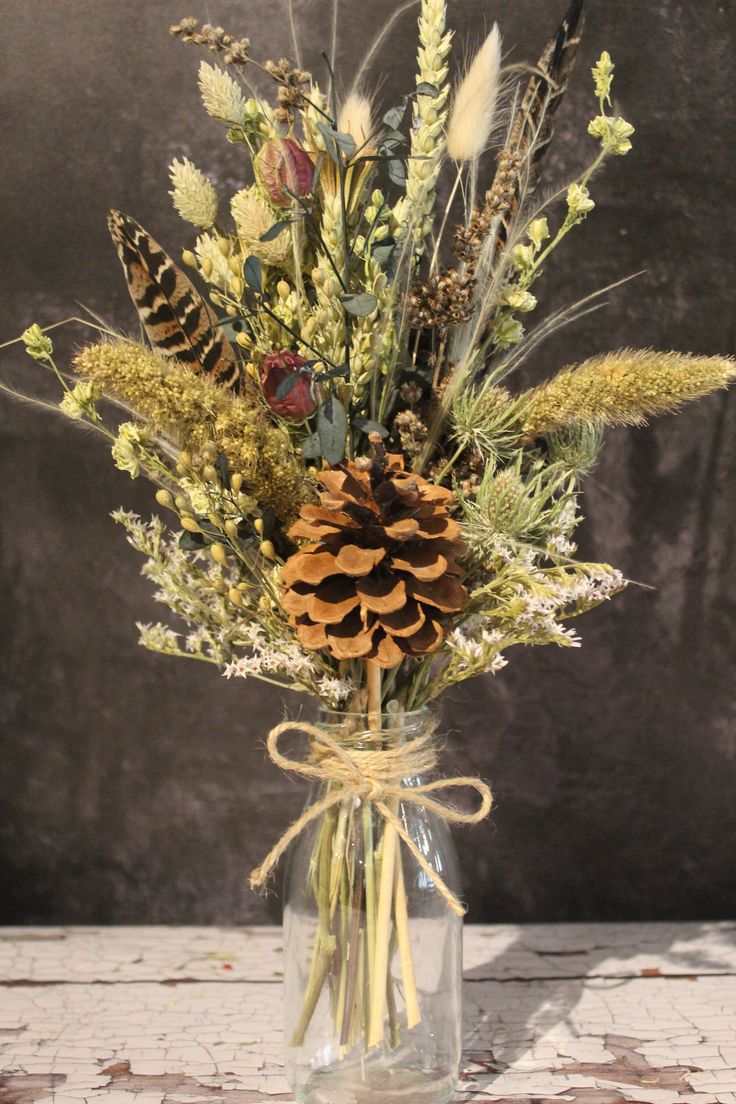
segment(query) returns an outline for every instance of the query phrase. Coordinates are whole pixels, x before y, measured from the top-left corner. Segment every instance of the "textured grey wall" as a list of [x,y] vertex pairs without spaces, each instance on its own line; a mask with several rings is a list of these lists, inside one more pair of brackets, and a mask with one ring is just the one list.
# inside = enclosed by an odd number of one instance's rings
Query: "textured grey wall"
[[[605,458],[588,488],[586,553],[609,560],[655,589],[637,588],[582,621],[583,651],[518,651],[501,677],[463,687],[446,702],[449,769],[467,767],[493,779],[499,805],[491,823],[458,835],[473,920],[720,917],[733,912],[736,883],[736,723],[733,672],[736,601],[736,393],[707,399],[680,419],[662,419],[649,431],[611,433]],[[245,874],[299,806],[302,792],[267,763],[261,739],[284,705],[258,685],[225,683],[214,673],[149,655],[136,647],[134,621],[158,616],[136,558],[106,514],[118,504],[148,512],[150,492],[113,469],[103,448],[63,421],[3,402],[0,514],[2,521],[2,722],[0,851],[2,919],[7,922],[234,922],[276,920],[279,899],[259,900],[247,891]],[[118,325],[133,327],[132,310],[105,229],[105,211],[114,204],[132,213],[176,254],[189,233],[167,203],[167,162],[186,153],[232,189],[241,179],[241,157],[197,106],[197,53],[167,38],[167,25],[185,14],[210,15],[251,36],[261,55],[278,55],[287,38],[280,4],[149,2],[141,0],[6,0],[0,73],[4,111],[0,229],[4,269],[1,340],[38,318],[43,324],[76,312],[77,299]],[[610,308],[557,337],[539,355],[534,374],[549,372],[565,361],[627,343],[734,353],[736,167],[732,105],[736,73],[736,7],[732,1],[591,0],[585,48],[560,118],[551,175],[558,180],[587,156],[586,122],[591,108],[588,68],[603,47],[614,55],[621,106],[637,128],[635,152],[594,183],[597,211],[549,267],[543,289],[547,308],[642,268],[647,274],[613,294]],[[517,57],[533,60],[565,0],[453,1],[450,14],[461,42],[496,17]],[[348,74],[393,0],[342,0],[342,68]],[[381,90],[388,104],[411,78],[414,31],[406,16],[383,57],[393,70]],[[327,24],[324,0],[296,0],[312,57]],[[4,351],[2,373],[17,383],[43,378],[20,354]],[[69,351],[83,335],[68,330],[59,343]]]

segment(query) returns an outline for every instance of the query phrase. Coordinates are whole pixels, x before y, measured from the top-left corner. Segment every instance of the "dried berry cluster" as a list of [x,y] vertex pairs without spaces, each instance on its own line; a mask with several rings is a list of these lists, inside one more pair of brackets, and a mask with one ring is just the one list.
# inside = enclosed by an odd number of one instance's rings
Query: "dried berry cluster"
[[307,71],[291,65],[289,59],[283,57],[277,62],[268,60],[263,63],[263,67],[279,85],[276,96],[277,105],[275,113],[278,120],[287,124],[293,121],[295,109],[304,105],[304,93],[303,88],[311,81],[311,74]]
[[246,38],[238,40],[231,35],[225,32],[224,28],[207,23],[199,27],[197,19],[189,17],[183,19],[177,24],[171,26],[170,33],[182,41],[205,47],[211,51],[222,55],[222,60],[225,64],[242,65],[248,63],[251,59],[248,52],[250,48],[250,40]]
[[473,306],[473,294],[475,286],[475,280],[471,273],[451,268],[429,276],[426,281],[420,281],[414,284],[409,295],[409,313],[410,325],[415,328],[434,327],[440,330],[447,330],[450,326],[463,323],[471,317]]

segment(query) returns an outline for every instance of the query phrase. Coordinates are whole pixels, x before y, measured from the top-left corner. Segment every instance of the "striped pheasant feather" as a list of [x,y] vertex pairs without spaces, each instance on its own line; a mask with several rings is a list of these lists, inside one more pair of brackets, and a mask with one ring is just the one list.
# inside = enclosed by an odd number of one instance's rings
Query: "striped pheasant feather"
[[204,371],[228,388],[239,389],[240,371],[232,345],[213,319],[203,300],[189,279],[174,263],[167,253],[135,220],[119,211],[111,210],[108,217],[108,226],[125,272],[130,294],[152,346],[197,371]]
[[[523,196],[529,196],[537,188],[541,174],[541,164],[552,140],[554,131],[554,116],[563,98],[576,57],[583,30],[585,0],[571,0],[565,15],[555,33],[547,44],[529,81],[512,123],[510,137],[502,158],[501,169],[507,168],[509,158],[518,166],[513,196],[507,207],[498,232],[497,245],[502,245],[507,237],[509,227]],[[504,183],[498,176],[489,194],[496,192],[496,184],[503,193]]]

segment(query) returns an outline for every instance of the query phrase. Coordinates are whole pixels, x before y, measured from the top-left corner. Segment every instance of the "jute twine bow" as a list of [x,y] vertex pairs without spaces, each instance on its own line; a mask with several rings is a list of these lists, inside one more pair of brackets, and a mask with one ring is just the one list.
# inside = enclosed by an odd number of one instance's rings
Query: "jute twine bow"
[[[326,732],[312,724],[288,721],[275,726],[268,735],[267,748],[272,761],[282,769],[329,784],[329,790],[325,797],[310,806],[286,830],[259,866],[251,872],[250,883],[253,888],[263,886],[282,855],[291,843],[312,822],[333,806],[352,798],[361,798],[372,802],[376,810],[395,831],[452,910],[461,917],[467,910],[429,863],[408,834],[396,812],[400,801],[424,807],[448,823],[476,824],[486,817],[492,805],[491,789],[481,780],[468,776],[446,778],[411,786],[402,785],[404,778],[434,769],[438,761],[431,729],[403,744],[383,749],[350,749],[341,744]],[[480,796],[480,806],[475,812],[465,813],[431,796],[436,791],[472,787]],[[288,731],[300,732],[311,739],[312,754],[309,760],[292,759],[282,754],[278,746],[281,737]]]

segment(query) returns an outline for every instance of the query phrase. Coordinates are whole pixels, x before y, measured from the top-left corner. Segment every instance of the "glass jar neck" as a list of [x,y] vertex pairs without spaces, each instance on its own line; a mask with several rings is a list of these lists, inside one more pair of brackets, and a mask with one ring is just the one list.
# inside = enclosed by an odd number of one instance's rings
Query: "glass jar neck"
[[377,715],[370,715],[366,712],[344,712],[320,707],[317,722],[318,726],[345,746],[357,748],[386,747],[396,746],[422,735],[433,724],[433,714],[427,706],[417,710],[385,712]]

